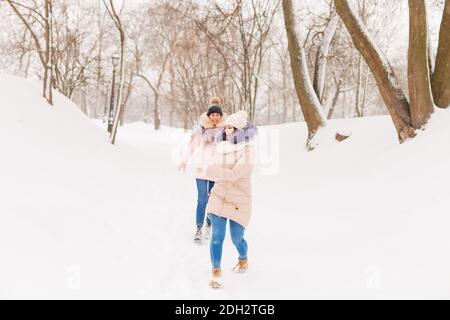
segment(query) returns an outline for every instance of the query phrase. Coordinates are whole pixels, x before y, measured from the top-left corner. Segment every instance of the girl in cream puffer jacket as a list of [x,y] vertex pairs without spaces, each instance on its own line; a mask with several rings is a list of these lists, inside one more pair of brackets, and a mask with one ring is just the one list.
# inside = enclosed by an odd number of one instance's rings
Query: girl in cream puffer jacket
[[211,193],[206,212],[211,216],[212,226],[212,237],[210,245],[210,249],[212,268],[212,278],[210,285],[214,288],[220,287],[221,265],[222,250],[227,221],[229,220],[231,237],[239,255],[238,263],[235,268],[239,272],[246,272],[248,265],[247,253],[248,246],[244,236],[245,230],[249,223],[252,211],[252,197],[251,178],[255,159],[254,140],[258,129],[247,121],[247,113],[242,110],[226,118],[224,123],[225,127],[219,134],[217,138],[216,157],[215,164],[198,167],[198,171],[216,181]]

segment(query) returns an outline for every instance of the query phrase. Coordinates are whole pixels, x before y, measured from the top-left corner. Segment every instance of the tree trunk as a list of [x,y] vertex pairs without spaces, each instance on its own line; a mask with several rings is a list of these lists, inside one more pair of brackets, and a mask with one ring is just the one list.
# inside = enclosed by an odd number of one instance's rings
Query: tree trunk
[[155,130],[159,130],[161,125],[161,119],[159,107],[159,95],[160,94],[156,93],[154,99],[154,128]]
[[430,84],[428,55],[427,22],[425,0],[409,0],[409,38],[408,61],[408,82],[410,101],[411,118],[414,128],[419,129],[423,127],[430,117],[433,111],[433,104]]
[[[154,86],[147,77],[141,74],[139,74],[135,75],[143,79],[148,85],[152,91],[154,96],[154,126],[155,130],[161,129],[160,128],[161,120],[159,102],[159,87]],[[158,86],[162,83],[159,80],[158,85]]]
[[345,108],[346,110],[345,106],[347,105],[347,98],[348,92],[346,91],[344,91],[343,96],[343,101],[341,111],[341,119],[344,119],[345,117]]
[[305,52],[303,47],[301,45],[300,36],[296,31],[295,20],[293,11],[292,0],[284,0],[282,2],[285,21],[285,25],[288,42],[288,48],[290,56],[292,70],[296,92],[306,122],[308,127],[308,132],[307,149],[310,150],[315,146],[311,146],[311,140],[319,129],[319,128],[324,127],[326,122],[323,113],[322,107],[312,85],[308,70]]
[[267,91],[268,95],[267,100],[268,98],[267,105],[267,118],[266,125],[270,125],[271,123],[271,108],[272,110],[271,101],[271,90],[269,87]]
[[[265,124],[269,125],[271,124],[271,120],[272,100],[272,91],[271,93],[272,87],[271,79],[270,75],[268,79],[267,98],[267,110],[268,108],[267,115],[267,123]],[[268,62],[268,74],[271,75],[271,56],[269,53]]]
[[117,105],[117,109],[114,115],[114,119],[110,139],[111,144],[115,143],[116,136],[119,123],[119,119],[121,114],[122,106],[124,82],[125,82],[124,67],[124,59],[125,35],[119,15],[117,13],[112,0],[109,0],[109,7],[105,0],[103,0],[106,8],[110,16],[114,22],[119,33],[120,43],[120,65],[119,88]]
[[375,80],[392,119],[398,134],[399,141],[402,142],[416,135],[412,126],[409,105],[408,101],[401,89],[398,81],[389,62],[383,53],[376,46],[364,25],[355,13],[346,0],[335,0],[336,10],[344,23],[352,38],[354,45],[363,57],[373,73]]
[[53,59],[52,54],[52,19],[51,4],[51,0],[45,0],[44,8],[45,14],[45,61],[43,83],[43,95],[50,105],[53,105],[52,92],[52,63]]
[[[24,77],[27,78],[28,78],[29,74],[30,64],[31,64],[31,60],[32,56],[31,58],[32,53],[30,50],[27,54],[27,60],[24,72]],[[29,47],[31,47],[31,40],[30,38]]]
[[314,74],[313,79],[313,86],[318,98],[321,104],[325,98],[323,96],[325,84],[325,79],[328,56],[330,46],[338,27],[339,21],[339,17],[334,11],[324,32],[323,38],[321,43],[318,49],[316,54]]
[[187,112],[184,112],[183,115],[183,128],[185,131],[188,130],[189,117],[188,116]]
[[[95,82],[96,80],[95,93],[95,102],[93,107],[94,109],[94,113],[93,117],[96,119],[98,116],[98,111],[101,107],[102,101],[101,103],[102,93],[101,87],[102,75],[102,66],[103,46],[104,30],[102,26],[100,13],[97,17],[97,31],[99,35],[97,40],[98,42],[98,51],[96,57]],[[98,12],[101,12],[100,8],[101,4],[99,1],[98,6]]]
[[87,97],[86,88],[81,88],[81,108],[80,108],[82,112],[89,116],[87,106]]
[[170,127],[174,127],[173,118],[173,116],[176,110],[175,101],[175,87],[174,83],[175,79],[173,67],[172,63],[169,64],[170,84],[170,98],[169,117],[169,125]]
[[445,3],[444,11],[440,27],[439,40],[434,72],[432,78],[432,87],[434,102],[438,107],[445,108],[450,107],[450,0],[446,0]]
[[361,91],[362,83],[362,73],[363,63],[363,59],[361,55],[359,55],[358,60],[358,69],[357,84],[355,100],[355,109],[356,115],[357,117],[361,117],[360,104]]
[[288,105],[288,99],[287,92],[288,88],[287,83],[287,79],[288,75],[287,70],[287,63],[283,56],[282,57],[281,65],[282,75],[282,91],[283,111],[283,118],[282,123],[287,123]]
[[293,95],[290,95],[291,104],[292,108],[292,114],[293,122],[297,122],[297,104]]
[[112,144],[116,143],[115,142],[116,136],[123,105],[122,101],[123,99],[124,84],[125,80],[124,69],[124,43],[125,39],[121,28],[119,31],[121,35],[120,38],[121,45],[119,46],[121,47],[120,52],[120,63],[119,88],[117,105],[117,109],[114,116],[114,120],[110,139]]
[[[108,109],[108,96],[109,95],[105,94],[104,99],[104,103],[103,120],[104,122],[102,123],[108,123],[109,121],[109,115],[107,111]],[[109,133],[109,130],[108,131]]]
[[334,111],[338,101],[340,93],[341,81],[340,79],[337,83],[334,97],[333,98],[332,103],[328,112],[327,119],[331,119],[333,115]]
[[366,66],[366,69],[364,83],[363,95],[361,103],[361,107],[360,109],[362,118],[364,115],[364,113],[366,101],[368,87],[368,83],[370,74],[370,70],[368,66]]
[[128,101],[129,98],[133,89],[133,81],[134,75],[131,71],[130,73],[129,81],[128,83],[125,96],[123,100],[121,111],[120,120],[120,126],[123,126],[125,123],[125,109],[127,105]]

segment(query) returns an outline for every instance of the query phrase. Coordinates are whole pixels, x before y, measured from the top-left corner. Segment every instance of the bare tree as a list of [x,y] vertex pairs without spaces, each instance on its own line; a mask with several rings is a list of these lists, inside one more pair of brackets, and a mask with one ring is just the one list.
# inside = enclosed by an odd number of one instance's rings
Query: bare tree
[[[92,54],[96,49],[98,42],[97,40],[90,43],[87,41],[92,31],[88,28],[92,22],[92,17],[88,16],[87,12],[81,12],[85,14],[70,17],[72,24],[69,20],[69,2],[60,0],[57,8],[54,8],[54,36],[55,40],[54,57],[54,84],[61,93],[71,99],[76,89],[86,86],[88,77],[89,67],[95,63],[96,57]],[[83,88],[83,97],[82,101],[86,100],[85,91]],[[79,20],[84,18],[84,22]]]
[[[157,5],[151,7],[147,10],[148,14],[143,20],[136,17],[133,23],[137,23],[136,28],[130,34],[130,38],[133,43],[133,52],[136,76],[142,78],[152,92],[153,96],[153,113],[154,125],[155,131],[159,129],[161,125],[160,99],[162,94],[161,89],[164,77],[171,58],[176,48],[178,35],[179,31],[171,25],[166,24],[167,19],[171,20],[176,19],[175,13],[167,4]],[[145,75],[149,71],[155,75],[157,79],[152,79],[151,75]],[[143,34],[142,27],[150,31],[149,33]],[[158,46],[154,47],[153,43],[158,43]],[[146,23],[151,20],[151,24]]]
[[308,137],[306,145],[308,150],[312,150],[314,146],[312,143],[312,139],[319,129],[325,126],[326,121],[322,111],[322,107],[313,87],[309,74],[304,48],[301,46],[302,42],[296,28],[295,17],[291,0],[283,0],[282,4],[284,14],[286,31],[288,40],[288,48],[290,56],[292,73],[294,77],[294,81],[298,99],[306,122],[308,127]]
[[[170,16],[173,22],[169,25],[163,22],[166,37],[163,51],[154,56],[159,58],[155,60],[159,66],[154,66],[152,70],[160,70],[164,57],[160,53],[173,51],[168,62],[170,92],[163,98],[170,103],[171,114],[180,117],[183,127],[187,128],[197,120],[199,115],[207,109],[211,95],[217,95],[223,97],[225,113],[239,105],[238,92],[233,90],[238,87],[234,82],[238,77],[228,70],[234,70],[235,66],[226,64],[233,60],[226,55],[233,51],[218,45],[220,37],[208,38],[222,23],[219,16],[210,29],[206,18],[205,24],[200,23],[200,14],[198,6],[185,2],[167,6],[165,10],[169,11],[166,15]],[[207,28],[207,32],[203,31],[203,27]],[[227,41],[222,44],[226,46]],[[176,46],[173,40],[176,39]]]
[[357,15],[350,6],[346,0],[335,0],[336,10],[344,23],[352,38],[355,46],[362,55],[370,68],[374,76],[381,94],[385,102],[395,126],[398,134],[399,141],[402,142],[416,135],[412,126],[409,102],[400,87],[399,82],[389,62],[385,56],[375,44],[365,27]]
[[[28,3],[18,2],[11,0],[5,0],[30,33],[32,39],[33,39],[36,50],[43,69],[43,97],[47,100],[50,105],[53,105],[52,92],[53,59],[53,40],[52,5],[52,0],[45,0],[41,9],[36,2]],[[32,27],[32,20],[38,21],[38,25],[42,27],[43,39],[43,45],[41,38],[40,33]],[[27,19],[24,12],[20,10],[27,10]],[[42,14],[42,8],[44,12]]]
[[251,123],[255,121],[256,103],[258,93],[261,69],[263,58],[267,49],[265,44],[276,12],[280,4],[280,0],[272,1],[261,1],[253,0],[247,1],[239,0],[235,0],[231,10],[227,10],[219,6],[216,1],[210,14],[200,19],[196,19],[197,28],[202,31],[213,45],[214,50],[223,58],[225,67],[236,86],[235,90],[239,95],[239,100],[240,108],[248,111]]
[[323,33],[323,37],[316,54],[314,74],[313,81],[313,86],[318,98],[321,103],[323,103],[324,97],[325,79],[329,50],[332,41],[338,27],[340,21],[339,17],[333,9],[329,18],[328,23]]

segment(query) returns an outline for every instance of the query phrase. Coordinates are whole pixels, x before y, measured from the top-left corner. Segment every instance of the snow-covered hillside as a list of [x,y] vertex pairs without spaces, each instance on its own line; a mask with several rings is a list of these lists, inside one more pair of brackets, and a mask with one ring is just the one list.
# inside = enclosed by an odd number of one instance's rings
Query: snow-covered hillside
[[250,268],[247,274],[236,274],[231,271],[237,257],[228,234],[225,242],[223,262],[223,289],[214,291],[208,287],[210,268],[208,244],[195,245],[192,240],[194,229],[196,196],[195,181],[191,176],[177,172],[175,159],[188,134],[179,129],[163,127],[158,133],[143,123],[130,124],[119,129],[117,146],[110,146],[103,124],[90,121],[69,100],[55,93],[55,107],[48,106],[40,94],[40,85],[15,77],[0,75],[0,298],[75,298],[197,299],[404,298],[449,298],[450,268],[450,200],[446,195],[450,177],[450,111],[438,109],[427,129],[412,141],[398,145],[391,119],[383,117],[330,121],[328,130],[344,129],[352,132],[351,138],[340,143],[328,141],[311,153],[304,150],[306,129],[303,123],[261,127],[258,142],[258,161],[253,178],[254,208],[252,220],[247,232]]

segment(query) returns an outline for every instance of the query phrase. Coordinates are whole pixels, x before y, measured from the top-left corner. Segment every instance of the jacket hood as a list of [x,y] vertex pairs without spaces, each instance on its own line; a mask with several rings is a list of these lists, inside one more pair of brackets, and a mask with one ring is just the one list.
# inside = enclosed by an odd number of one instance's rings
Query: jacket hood
[[216,126],[213,125],[211,121],[207,115],[207,112],[203,112],[205,113],[202,113],[199,119],[200,124],[204,129],[219,128],[223,128],[224,126],[224,122],[227,116],[228,115],[224,112],[219,122]]

